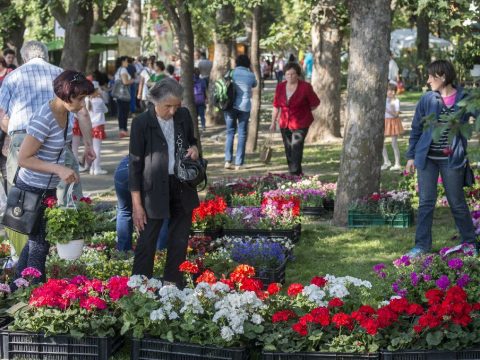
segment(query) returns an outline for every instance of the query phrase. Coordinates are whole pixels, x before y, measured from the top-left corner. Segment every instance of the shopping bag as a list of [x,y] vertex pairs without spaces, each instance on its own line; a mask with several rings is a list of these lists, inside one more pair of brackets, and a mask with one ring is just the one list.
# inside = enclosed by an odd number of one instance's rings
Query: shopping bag
[[265,164],[268,164],[270,161],[273,153],[272,144],[272,135],[268,137],[267,137],[264,142],[260,149],[260,161]]

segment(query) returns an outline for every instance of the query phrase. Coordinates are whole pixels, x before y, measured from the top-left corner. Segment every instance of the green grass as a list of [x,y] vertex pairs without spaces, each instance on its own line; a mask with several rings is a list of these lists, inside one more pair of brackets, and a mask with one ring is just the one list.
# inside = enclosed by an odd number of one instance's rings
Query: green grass
[[417,103],[423,93],[422,91],[407,91],[409,92],[405,92],[399,95],[398,96],[401,102],[410,102]]

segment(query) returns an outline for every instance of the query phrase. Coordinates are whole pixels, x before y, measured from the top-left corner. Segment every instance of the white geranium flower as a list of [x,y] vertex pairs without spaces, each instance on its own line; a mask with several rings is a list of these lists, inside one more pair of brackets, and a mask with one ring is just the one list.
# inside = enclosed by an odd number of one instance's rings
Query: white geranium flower
[[222,339],[226,340],[227,341],[231,341],[234,335],[234,333],[231,328],[227,326],[223,326],[221,330],[221,335]]

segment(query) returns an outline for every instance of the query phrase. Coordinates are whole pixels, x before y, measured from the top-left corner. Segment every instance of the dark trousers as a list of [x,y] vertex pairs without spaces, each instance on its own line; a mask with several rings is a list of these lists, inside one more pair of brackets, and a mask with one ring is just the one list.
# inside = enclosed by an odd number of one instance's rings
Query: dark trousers
[[[188,239],[192,221],[192,211],[185,211],[182,205],[181,198],[182,186],[174,176],[169,176],[170,216],[167,243],[167,257],[164,272],[164,281],[175,282],[179,287],[183,287],[183,275],[178,269],[180,265],[186,258],[188,243]],[[147,218],[147,223],[144,229],[140,234],[135,251],[135,255],[132,274],[135,275],[144,275],[151,279],[153,273],[154,259],[156,247],[157,239],[164,221],[163,219],[153,219]]]
[[117,98],[117,112],[118,118],[119,130],[122,130],[127,131],[128,121],[128,117],[130,109],[130,102],[128,101],[118,100]]
[[[50,245],[46,240],[46,219],[44,216],[44,209],[42,206],[40,217],[40,223],[36,234],[30,234],[29,237],[28,242],[23,249],[20,255],[15,274],[15,279],[21,278],[21,273],[25,268],[30,267],[36,268],[38,270],[42,273],[41,277],[33,280],[32,283],[45,282],[46,280],[46,258],[48,254]],[[37,188],[27,185],[17,178],[16,185],[19,189],[30,191],[36,193],[45,193],[45,197],[55,196],[56,192],[56,189],[50,189],[46,191],[42,189]],[[13,290],[17,287],[13,286]]]
[[306,136],[308,132],[308,128],[303,129],[291,130],[287,128],[282,128],[281,131],[283,141],[289,170],[289,173],[293,175],[298,175],[302,174],[302,167],[301,165],[303,156],[304,142]]

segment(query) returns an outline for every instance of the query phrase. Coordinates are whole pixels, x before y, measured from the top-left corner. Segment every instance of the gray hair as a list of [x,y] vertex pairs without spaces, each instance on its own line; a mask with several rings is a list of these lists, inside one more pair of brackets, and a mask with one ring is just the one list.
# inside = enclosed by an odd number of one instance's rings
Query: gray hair
[[45,44],[41,42],[32,40],[33,41],[28,41],[21,47],[20,53],[22,58],[25,63],[35,58],[40,58],[48,62],[48,50]]
[[169,97],[174,97],[182,100],[183,94],[183,87],[174,79],[168,77],[163,79],[155,84],[150,90],[149,99],[152,103],[158,103]]

